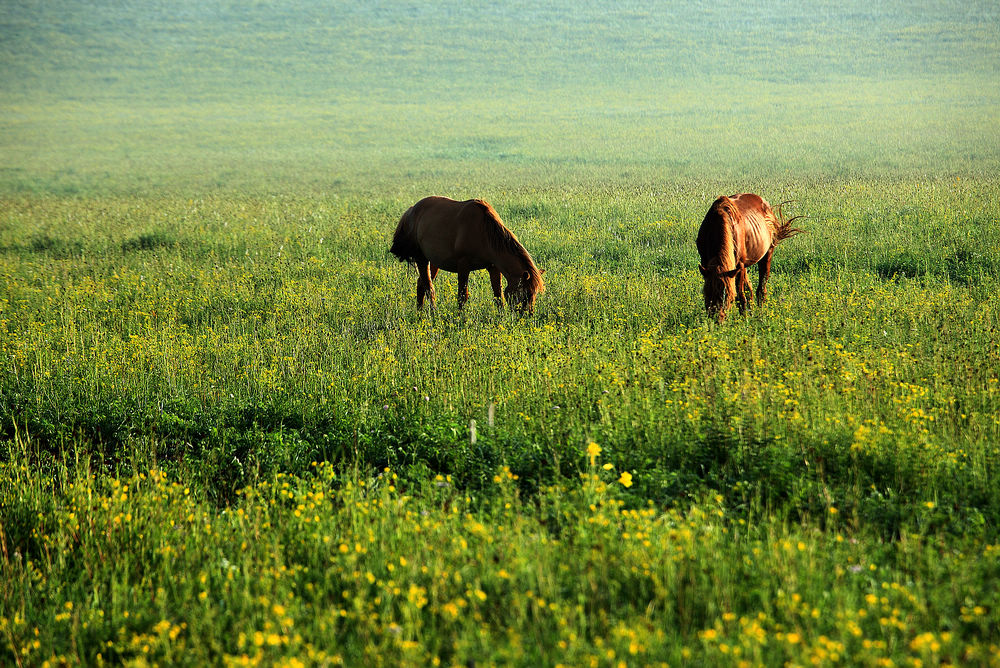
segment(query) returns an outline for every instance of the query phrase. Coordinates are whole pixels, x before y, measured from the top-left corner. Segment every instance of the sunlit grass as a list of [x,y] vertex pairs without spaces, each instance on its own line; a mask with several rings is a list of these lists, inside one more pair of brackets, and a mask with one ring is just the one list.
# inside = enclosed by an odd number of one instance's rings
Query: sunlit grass
[[[100,6],[70,1],[5,5],[0,38],[0,230],[0,665],[42,665],[1000,665],[999,528],[1000,254],[995,15],[993,4],[876,6],[861,1],[626,7],[619,3],[369,4],[180,3]],[[404,209],[427,194],[487,198],[546,271],[546,289],[532,318],[496,311],[485,273],[473,274],[471,302],[458,310],[455,275],[439,275],[437,310],[416,312],[414,272],[388,254],[390,234]],[[693,236],[713,198],[751,190],[799,215],[807,232],[776,249],[768,303],[718,326],[705,316]]]
[[[671,498],[689,483],[669,483],[671,466],[701,466],[696,444],[718,439],[781,453],[783,464],[806,474],[810,507],[828,474],[859,508],[871,500],[870,482],[887,483],[913,503],[918,493],[960,495],[963,484],[985,485],[995,450],[996,368],[972,362],[991,347],[997,313],[995,232],[979,223],[994,214],[995,203],[975,197],[989,182],[906,186],[919,207],[881,196],[873,184],[838,184],[795,205],[811,214],[809,233],[777,249],[772,301],[724,328],[711,327],[702,313],[691,238],[696,219],[681,218],[688,203],[664,195],[581,194],[571,203],[547,192],[516,193],[498,208],[546,269],[548,288],[533,319],[495,312],[484,275],[473,279],[473,298],[464,314],[456,306],[454,275],[440,275],[438,311],[420,314],[414,309],[415,275],[387,255],[388,235],[407,200],[256,198],[206,200],[10,199],[4,271],[8,278],[1,313],[7,434],[16,425],[50,448],[84,433],[91,450],[119,462],[130,443],[151,462],[187,456],[218,458],[201,471],[234,485],[262,467],[297,466],[314,456],[362,452],[375,463],[426,463],[478,479],[481,455],[525,469],[545,465],[528,478],[566,470],[580,444],[592,436],[620,446],[619,463],[659,467],[660,498]],[[737,448],[722,456],[720,486],[759,456]],[[496,423],[474,450],[465,441],[470,419],[482,422],[492,406]],[[791,469],[777,488],[760,485],[761,502],[781,501],[796,487]],[[996,499],[987,494],[968,511],[984,513]],[[917,234],[902,236],[900,220]],[[233,489],[212,484],[224,498]],[[862,252],[861,231],[872,241]],[[842,196],[846,204],[821,206]]]
[[17,465],[4,465],[2,482],[21,486],[24,511],[40,512],[34,530],[4,569],[8,599],[0,623],[7,656],[28,664],[148,662],[307,665],[460,665],[470,661],[517,665],[592,665],[746,661],[766,665],[788,661],[874,665],[892,662],[995,663],[996,590],[980,586],[997,575],[996,545],[961,541],[962,550],[939,554],[932,538],[910,534],[892,550],[859,544],[837,506],[828,506],[825,531],[732,517],[720,496],[700,498],[680,510],[635,503],[627,491],[642,472],[620,474],[592,445],[590,463],[576,480],[566,480],[526,502],[517,492],[517,476],[504,466],[490,481],[490,505],[475,504],[449,477],[403,478],[387,468],[376,476],[344,475],[328,464],[314,464],[300,475],[280,474],[239,491],[239,503],[221,513],[196,490],[156,469],[123,478],[92,476],[78,467],[54,490]]

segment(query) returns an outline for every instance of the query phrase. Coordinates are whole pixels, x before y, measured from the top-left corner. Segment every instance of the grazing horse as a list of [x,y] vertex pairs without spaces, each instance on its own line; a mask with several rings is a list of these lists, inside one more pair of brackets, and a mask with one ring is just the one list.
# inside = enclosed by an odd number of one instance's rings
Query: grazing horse
[[458,302],[460,308],[469,299],[468,282],[470,272],[486,268],[489,273],[497,307],[502,309],[501,276],[506,278],[507,286],[503,293],[512,308],[532,313],[536,295],[544,290],[542,275],[529,254],[509,229],[504,226],[495,210],[484,200],[456,201],[448,198],[432,196],[420,200],[403,214],[397,226],[390,250],[399,260],[414,264],[418,270],[417,293],[417,307],[422,308],[425,294],[429,294],[432,307],[436,297],[432,281],[440,268],[458,274]]
[[696,242],[701,259],[699,268],[704,279],[704,303],[710,315],[715,315],[720,323],[724,320],[727,310],[736,298],[741,314],[747,307],[746,291],[751,290],[746,269],[757,263],[759,276],[756,294],[757,303],[762,304],[766,298],[766,284],[769,276],[773,252],[778,242],[804,231],[790,226],[801,215],[785,221],[779,205],[777,217],[767,201],[755,194],[745,193],[730,197],[722,196],[715,200],[701,224]]

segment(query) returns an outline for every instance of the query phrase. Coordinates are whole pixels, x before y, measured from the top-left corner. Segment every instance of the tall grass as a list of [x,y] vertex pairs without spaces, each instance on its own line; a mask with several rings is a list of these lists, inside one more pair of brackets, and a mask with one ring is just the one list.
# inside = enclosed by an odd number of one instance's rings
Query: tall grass
[[[363,449],[377,466],[425,459],[441,470],[486,478],[504,460],[526,478],[571,466],[588,437],[621,445],[620,465],[663,467],[654,480],[665,500],[685,489],[658,478],[703,465],[704,443],[720,443],[718,488],[783,439],[795,439],[801,452],[781,448],[786,480],[761,482],[761,493],[784,499],[804,478],[818,488],[828,475],[861,506],[876,482],[912,494],[946,493],[964,508],[967,487],[981,485],[989,508],[996,502],[987,485],[995,445],[996,368],[977,363],[995,343],[996,232],[975,222],[993,215],[990,201],[976,199],[977,188],[953,183],[935,207],[934,185],[913,197],[919,208],[870,192],[867,207],[896,221],[912,215],[937,230],[902,241],[885,223],[852,214],[856,227],[887,230],[866,244],[841,224],[842,211],[814,211],[808,234],[778,248],[771,302],[728,327],[714,328],[703,318],[690,238],[697,219],[653,218],[685,203],[576,198],[569,202],[536,192],[531,208],[512,197],[506,217],[547,272],[549,288],[532,320],[495,313],[484,278],[473,282],[473,300],[464,314],[456,308],[454,282],[441,275],[438,310],[421,314],[414,309],[415,276],[386,255],[389,234],[406,201],[280,199],[160,200],[152,211],[147,200],[13,200],[8,213],[19,224],[4,236],[8,280],[4,297],[4,432],[22,429],[53,449],[83,433],[94,452],[117,461],[134,441],[148,458],[218,457],[218,466],[201,469],[241,485],[257,467],[301,466],[337,443]],[[473,448],[465,444],[469,419],[483,420],[491,404],[497,415],[496,430]],[[865,471],[878,463],[881,479],[867,480]],[[830,463],[830,472],[813,468],[808,460]]]
[[608,467],[592,445],[593,457],[581,480],[563,482],[530,501],[516,492],[517,477],[506,468],[496,470],[489,506],[473,503],[448,475],[414,481],[387,469],[376,477],[344,476],[325,463],[296,476],[281,475],[241,491],[239,505],[221,513],[195,489],[156,469],[121,479],[71,467],[75,480],[53,495],[42,491],[31,471],[5,465],[4,477],[22,482],[44,515],[29,552],[4,562],[10,596],[0,626],[8,645],[6,656],[25,664],[126,662],[246,665],[409,665],[487,663],[510,665],[582,665],[745,662],[769,665],[786,661],[874,664],[884,661],[978,663],[995,662],[995,589],[981,587],[997,576],[996,547],[963,540],[942,554],[932,537],[911,534],[891,547],[859,544],[831,506],[826,530],[731,518],[720,496],[700,498],[683,509],[664,510],[628,501],[628,479]]
[[[998,181],[995,10],[991,5],[885,7],[825,2],[642,8],[609,3],[374,5],[191,3],[99,6],[8,2],[0,32],[0,537],[0,664],[390,665],[997,664],[1000,425]],[[495,310],[485,276],[473,275],[471,302],[458,310],[454,275],[440,274],[436,310],[415,310],[415,273],[387,254],[390,233],[403,210],[426,194],[487,198],[546,271],[547,289],[530,319]],[[713,198],[746,189],[790,204],[808,232],[777,248],[768,303],[718,326],[704,315],[693,237]]]
[[[906,659],[987,662],[996,641],[992,582],[1000,501],[993,481],[998,460],[997,265],[992,180],[928,183],[841,182],[808,191],[795,210],[810,212],[809,231],[777,249],[769,303],[717,327],[704,315],[692,239],[698,218],[688,193],[523,190],[487,194],[544,268],[548,288],[531,319],[495,311],[485,276],[474,277],[469,306],[459,312],[452,275],[439,275],[437,310],[416,312],[414,272],[387,255],[389,234],[409,199],[354,197],[7,197],[0,236],[0,432],[3,444],[4,652],[25,662],[119,660],[354,663],[381,655],[386,663],[493,661],[502,663],[715,662],[734,652],[753,662]],[[386,466],[399,474],[406,499],[338,496],[342,486],[369,486]],[[486,527],[481,543],[443,555],[427,535],[460,536],[465,525]],[[277,493],[284,512],[253,500]],[[332,481],[314,489],[315,461]],[[603,448],[598,462],[587,454],[592,441]],[[299,527],[296,510],[317,524]]]

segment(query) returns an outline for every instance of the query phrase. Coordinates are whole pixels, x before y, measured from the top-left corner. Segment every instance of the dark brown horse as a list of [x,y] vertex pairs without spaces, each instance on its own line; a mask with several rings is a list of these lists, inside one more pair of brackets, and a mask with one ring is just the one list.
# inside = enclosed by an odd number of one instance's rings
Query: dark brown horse
[[757,303],[762,304],[766,298],[766,284],[769,276],[773,252],[779,242],[803,231],[790,226],[801,215],[785,221],[779,205],[777,217],[767,201],[755,194],[745,193],[728,197],[722,196],[715,200],[702,222],[696,241],[701,260],[699,267],[704,279],[704,297],[706,309],[721,323],[733,301],[737,300],[741,314],[747,307],[746,292],[750,290],[747,268],[756,264],[758,268]]
[[482,269],[488,270],[498,309],[502,306],[501,275],[507,279],[507,286],[503,293],[511,307],[532,313],[536,295],[544,290],[542,276],[531,257],[512,232],[504,226],[495,210],[486,201],[475,199],[460,202],[443,197],[427,197],[419,201],[403,214],[396,228],[390,252],[403,261],[413,263],[418,270],[417,293],[417,307],[422,308],[425,294],[429,294],[433,307],[436,296],[432,281],[440,268],[458,274],[458,300],[460,308],[469,299],[468,282],[470,272]]

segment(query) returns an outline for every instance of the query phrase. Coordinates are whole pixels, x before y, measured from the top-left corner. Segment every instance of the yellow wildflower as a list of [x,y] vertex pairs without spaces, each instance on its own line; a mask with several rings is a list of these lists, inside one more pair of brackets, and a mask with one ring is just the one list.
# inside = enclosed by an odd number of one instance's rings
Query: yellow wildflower
[[596,442],[590,441],[587,446],[587,454],[589,458],[591,467],[595,465],[596,459],[602,452],[601,448]]

